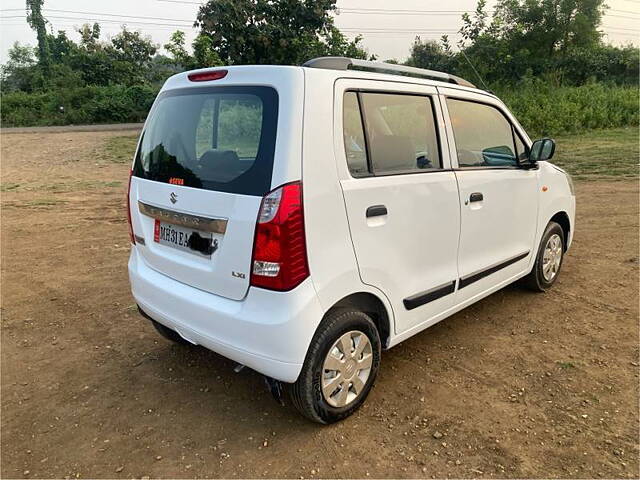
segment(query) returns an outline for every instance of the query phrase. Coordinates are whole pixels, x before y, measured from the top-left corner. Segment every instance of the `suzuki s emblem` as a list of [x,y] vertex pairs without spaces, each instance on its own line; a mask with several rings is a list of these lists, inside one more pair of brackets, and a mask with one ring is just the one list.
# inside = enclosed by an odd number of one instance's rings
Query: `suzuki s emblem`
[[170,200],[174,205],[177,201],[177,193],[176,195],[173,191],[170,195]]

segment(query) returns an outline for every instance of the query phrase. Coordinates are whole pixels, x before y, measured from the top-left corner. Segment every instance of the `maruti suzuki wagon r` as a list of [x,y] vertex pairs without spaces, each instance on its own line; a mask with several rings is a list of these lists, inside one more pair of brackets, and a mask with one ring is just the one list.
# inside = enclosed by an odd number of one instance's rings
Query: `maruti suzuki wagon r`
[[143,314],[163,336],[175,342],[203,346],[264,375],[274,385],[283,386],[296,408],[313,422],[330,423],[349,416],[363,403],[374,383],[383,351],[518,279],[542,292],[555,283],[574,232],[575,199],[571,177],[548,161],[556,149],[553,139],[532,140],[498,97],[448,73],[335,57],[314,59],[302,66],[232,66],[180,73],[167,80],[151,109],[140,138],[130,177],[128,203],[132,249],[128,267],[133,296]]

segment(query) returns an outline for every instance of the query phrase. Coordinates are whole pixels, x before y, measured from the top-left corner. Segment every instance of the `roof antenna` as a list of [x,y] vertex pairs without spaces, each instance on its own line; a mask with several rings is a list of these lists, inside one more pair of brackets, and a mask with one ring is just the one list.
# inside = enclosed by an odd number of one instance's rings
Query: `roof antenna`
[[474,66],[465,53],[463,49],[460,49],[460,51],[471,67],[483,86],[484,86],[485,91],[492,93],[488,88],[486,84]]

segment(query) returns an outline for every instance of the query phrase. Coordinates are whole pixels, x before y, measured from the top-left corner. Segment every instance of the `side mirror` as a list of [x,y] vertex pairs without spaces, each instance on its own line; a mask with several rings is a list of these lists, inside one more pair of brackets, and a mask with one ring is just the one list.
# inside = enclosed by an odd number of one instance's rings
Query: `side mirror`
[[537,140],[532,144],[529,155],[529,161],[531,164],[535,164],[540,161],[545,161],[550,159],[553,157],[555,150],[555,140],[548,138]]

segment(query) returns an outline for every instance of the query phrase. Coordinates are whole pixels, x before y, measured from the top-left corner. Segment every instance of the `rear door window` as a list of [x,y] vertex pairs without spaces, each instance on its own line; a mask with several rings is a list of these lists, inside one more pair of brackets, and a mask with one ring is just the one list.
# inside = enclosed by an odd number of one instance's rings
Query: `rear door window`
[[[360,176],[364,174],[385,175],[411,173],[442,168],[432,100],[427,96],[365,92],[359,93],[359,102],[357,92],[345,92],[343,116],[345,147],[349,169],[353,176]],[[367,153],[371,164],[367,166]]]
[[357,176],[368,175],[368,170],[365,139],[361,113],[358,98],[356,92],[346,92],[344,96],[343,121],[344,135],[344,141],[348,167],[353,176]]
[[428,169],[441,168],[432,101],[430,97],[410,95],[374,93],[363,93],[362,101],[366,122],[367,136],[370,148],[372,167],[375,174],[388,174],[409,173]]
[[278,111],[278,96],[272,87],[216,87],[183,89],[165,92],[159,96],[149,116],[134,165],[134,175],[145,179],[210,190],[250,195],[262,196],[270,190]]

